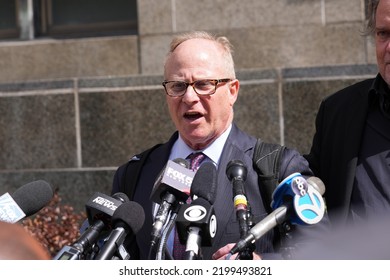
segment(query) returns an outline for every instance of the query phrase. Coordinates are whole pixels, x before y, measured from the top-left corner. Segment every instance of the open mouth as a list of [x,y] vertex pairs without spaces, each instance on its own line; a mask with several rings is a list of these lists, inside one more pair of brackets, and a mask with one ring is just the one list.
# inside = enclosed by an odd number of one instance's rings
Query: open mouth
[[204,116],[201,113],[197,112],[188,112],[184,114],[184,118],[190,120],[195,120],[200,118]]

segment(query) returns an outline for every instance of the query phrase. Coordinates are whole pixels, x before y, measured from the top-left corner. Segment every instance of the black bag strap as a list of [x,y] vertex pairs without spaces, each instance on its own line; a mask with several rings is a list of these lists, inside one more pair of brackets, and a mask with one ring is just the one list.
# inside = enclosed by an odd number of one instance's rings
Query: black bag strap
[[128,196],[130,200],[133,200],[134,194],[141,170],[147,158],[149,157],[150,153],[162,144],[158,144],[145,151],[141,153],[136,155],[126,164],[124,173],[121,179],[120,192],[124,192]]
[[261,194],[263,198],[266,209],[270,214],[272,210],[271,205],[272,199],[272,195],[275,189],[279,183],[279,177],[281,156],[285,148],[286,147],[278,144],[264,142],[260,139],[258,139],[255,148],[253,156],[253,162],[256,170],[258,174],[259,186]]

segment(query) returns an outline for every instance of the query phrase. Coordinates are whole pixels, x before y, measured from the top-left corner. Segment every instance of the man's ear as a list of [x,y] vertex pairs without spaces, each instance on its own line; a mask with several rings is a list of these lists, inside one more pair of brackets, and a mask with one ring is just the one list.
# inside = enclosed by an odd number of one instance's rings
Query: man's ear
[[240,83],[238,79],[235,79],[230,82],[229,83],[229,87],[230,97],[231,105],[233,105],[236,101],[238,97],[239,87],[240,89]]

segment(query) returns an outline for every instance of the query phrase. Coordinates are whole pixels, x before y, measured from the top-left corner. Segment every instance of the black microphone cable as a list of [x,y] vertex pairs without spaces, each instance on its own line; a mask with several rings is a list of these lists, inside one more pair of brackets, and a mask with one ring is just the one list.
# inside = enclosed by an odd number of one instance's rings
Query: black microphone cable
[[[175,207],[172,211],[170,218],[162,234],[158,250],[156,256],[156,260],[162,260],[166,259],[166,255],[165,253],[167,242],[167,240],[170,234],[174,228],[176,219],[182,203],[180,203],[175,205]],[[168,255],[170,260],[173,260],[173,257],[170,255]]]

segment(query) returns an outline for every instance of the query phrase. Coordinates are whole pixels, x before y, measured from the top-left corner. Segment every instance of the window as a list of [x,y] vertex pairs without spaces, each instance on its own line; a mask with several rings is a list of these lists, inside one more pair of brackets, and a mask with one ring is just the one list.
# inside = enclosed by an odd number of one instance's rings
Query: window
[[4,0],[0,1],[0,38],[14,38],[19,36],[19,32],[17,16],[17,10],[16,1],[14,0]]
[[44,36],[48,35],[52,37],[65,36],[77,37],[80,36],[91,36],[123,34],[137,34],[137,19],[136,0],[43,0],[41,4],[42,17],[40,26],[38,25],[40,34]]
[[[22,38],[22,34],[23,30],[29,30],[25,25],[30,25],[34,38],[44,37],[63,38],[121,35],[130,34],[137,34],[138,27],[137,22],[137,0],[21,0],[0,0],[0,38]],[[32,13],[33,19],[30,24],[24,19],[28,18],[27,13]],[[17,3],[24,3],[30,1],[31,5],[27,8]]]

